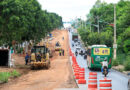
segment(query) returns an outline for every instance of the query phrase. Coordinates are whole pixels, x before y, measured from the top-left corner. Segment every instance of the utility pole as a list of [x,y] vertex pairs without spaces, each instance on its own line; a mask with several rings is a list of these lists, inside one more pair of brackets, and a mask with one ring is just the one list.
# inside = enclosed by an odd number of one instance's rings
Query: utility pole
[[98,34],[99,32],[99,19],[98,21]]
[[116,4],[114,4],[114,42],[113,46],[114,50],[114,57],[113,57],[115,61],[116,57],[116,50],[117,46],[116,41]]
[[99,17],[97,17],[98,21],[98,34],[99,32]]

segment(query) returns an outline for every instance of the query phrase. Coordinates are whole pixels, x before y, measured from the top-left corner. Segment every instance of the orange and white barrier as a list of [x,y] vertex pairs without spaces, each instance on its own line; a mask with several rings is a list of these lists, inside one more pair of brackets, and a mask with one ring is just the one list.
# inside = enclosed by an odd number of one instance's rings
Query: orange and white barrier
[[105,80],[99,80],[99,90],[112,90],[112,87],[111,80],[103,79]]
[[97,90],[97,85],[98,87],[97,82],[97,73],[93,72],[89,72],[89,76],[88,85],[88,90]]
[[79,79],[78,82],[78,84],[86,84],[86,80],[84,79]]

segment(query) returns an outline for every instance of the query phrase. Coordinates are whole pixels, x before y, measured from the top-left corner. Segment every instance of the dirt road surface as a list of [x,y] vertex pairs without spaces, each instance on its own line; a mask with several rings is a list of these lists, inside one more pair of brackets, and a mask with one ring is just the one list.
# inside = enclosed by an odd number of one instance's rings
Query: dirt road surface
[[[68,38],[68,32],[65,30],[56,30],[52,32],[52,33],[54,37],[51,43],[54,48],[55,43],[58,41],[59,41],[62,47],[65,51],[65,56],[59,56],[58,52],[55,53],[53,58],[52,59],[51,63],[51,67],[49,70],[43,69],[45,70],[30,70],[29,73],[25,74],[18,78],[17,78],[10,82],[5,84],[1,85],[0,90],[53,90],[55,88],[75,88],[77,87],[74,79],[72,73],[71,66],[69,62],[68,48],[69,43]],[[64,40],[62,40],[62,37],[64,37]]]

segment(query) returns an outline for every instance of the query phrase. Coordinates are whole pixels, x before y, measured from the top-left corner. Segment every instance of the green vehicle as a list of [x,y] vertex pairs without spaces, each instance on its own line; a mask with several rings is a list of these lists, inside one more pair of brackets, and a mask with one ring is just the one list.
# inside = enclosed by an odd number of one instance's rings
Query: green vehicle
[[112,65],[111,66],[112,60],[112,52],[111,48],[106,46],[107,45],[93,45],[88,47],[87,56],[87,64],[88,68],[93,69],[101,68],[102,67],[101,62],[105,59],[107,59],[108,63],[108,68],[110,69]]
[[78,34],[76,33],[72,33],[72,39],[75,43],[76,42],[78,41]]

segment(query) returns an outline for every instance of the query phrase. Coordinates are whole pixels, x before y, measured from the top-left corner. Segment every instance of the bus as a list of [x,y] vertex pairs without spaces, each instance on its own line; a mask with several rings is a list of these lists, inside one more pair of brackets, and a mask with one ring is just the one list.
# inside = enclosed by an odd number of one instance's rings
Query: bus
[[89,69],[100,69],[102,66],[100,62],[101,62],[105,59],[107,59],[108,63],[108,68],[110,69],[112,65],[111,66],[112,62],[112,52],[111,48],[106,46],[107,45],[91,45],[93,46],[89,46],[87,52],[87,65]]

